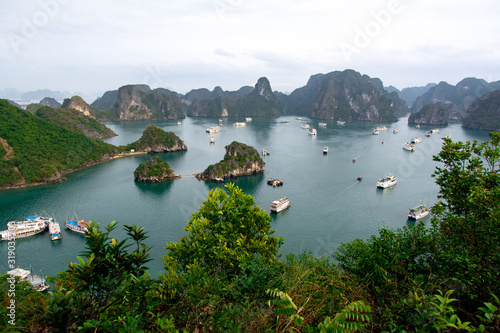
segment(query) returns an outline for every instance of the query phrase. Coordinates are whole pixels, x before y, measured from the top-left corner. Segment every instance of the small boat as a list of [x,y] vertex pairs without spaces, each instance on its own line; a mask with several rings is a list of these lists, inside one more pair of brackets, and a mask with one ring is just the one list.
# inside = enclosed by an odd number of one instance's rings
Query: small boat
[[356,162],[356,158],[353,158],[352,162],[355,163]]
[[304,123],[302,125],[301,123],[301,128],[304,129],[309,129],[309,125]]
[[345,125],[345,121],[338,120],[337,123],[337,125]]
[[281,124],[282,123],[287,124],[285,123],[290,123],[290,121],[288,120],[284,120],[286,121],[275,121],[276,124]]
[[384,126],[379,126],[374,129],[378,131],[383,131],[388,130],[388,127]]
[[430,137],[431,136],[431,132],[430,131],[426,131],[425,136]]
[[224,182],[224,178],[220,177],[215,177],[213,180],[213,181],[221,183]]
[[266,148],[263,148],[262,151],[262,155],[265,156],[269,156],[270,154],[271,153],[267,152]]
[[361,181],[363,178],[364,177],[357,177],[357,181]]
[[430,132],[433,133],[438,133],[439,131],[439,129],[431,129]]
[[232,125],[236,127],[241,127],[246,126],[246,123],[244,122],[236,122]]
[[399,132],[398,128],[396,128],[393,130],[393,134],[397,134]]
[[374,129],[372,133],[374,135],[379,135],[379,131],[375,129]]
[[84,219],[78,220],[76,214],[74,214],[73,219],[74,220],[69,220],[65,223],[65,227],[72,231],[83,234],[88,230],[89,224],[89,223],[83,220]]
[[7,272],[8,275],[15,277],[19,277],[20,282],[21,281],[26,281],[30,283],[36,290],[41,292],[49,288],[50,287],[44,278],[37,275],[32,274],[29,270],[22,269],[18,267],[14,269]]
[[211,136],[209,140],[209,143],[213,144],[214,142],[215,144],[215,137],[213,136]]
[[267,180],[267,184],[270,185],[274,186],[274,187],[278,186],[282,186],[283,185],[283,181],[282,180],[274,179],[276,178],[271,178]]
[[308,134],[315,136],[317,135],[317,130],[313,128],[311,128],[308,130]]
[[302,118],[300,117],[296,117],[296,120],[302,120]]
[[396,185],[397,181],[397,178],[391,174],[377,181],[377,187],[380,188],[387,188]]
[[411,141],[412,144],[421,143],[423,141],[422,138],[418,137],[419,138],[412,138]]
[[328,146],[324,146],[323,150],[323,154],[327,154],[329,150],[329,147]]
[[251,122],[253,119],[250,117],[246,117],[245,120],[247,122]]
[[276,200],[271,203],[270,208],[271,212],[278,213],[289,207],[290,203],[290,201],[287,197],[283,197],[282,199]]
[[0,231],[0,240],[11,240],[23,238],[31,236],[38,234],[42,232],[46,229],[47,225],[45,221],[39,220],[35,221],[26,220],[22,221],[12,221],[7,223],[8,230]]
[[54,221],[54,219],[53,217],[49,217],[47,213],[44,211],[43,210],[43,215],[39,215],[36,213],[34,213],[34,215],[26,217],[26,221],[31,222],[44,222],[48,227],[49,222]]
[[420,129],[420,124],[417,124],[416,127],[416,129]]
[[213,126],[206,129],[207,134],[208,133],[214,133],[219,132],[221,131],[221,127],[219,126]]
[[181,124],[180,120],[179,122],[178,120],[177,125],[180,126]]
[[413,145],[413,144],[406,142],[405,144],[404,142],[403,149],[410,151],[415,151],[415,149]]
[[322,127],[327,127],[327,123],[321,122],[317,124],[319,125],[317,126]]
[[424,204],[422,204],[414,208],[410,208],[408,212],[408,218],[416,220],[423,218],[430,214],[430,208]]
[[54,221],[49,222],[49,234],[50,238],[52,241],[61,239],[62,238],[61,234],[61,230],[59,224],[59,223],[54,220]]

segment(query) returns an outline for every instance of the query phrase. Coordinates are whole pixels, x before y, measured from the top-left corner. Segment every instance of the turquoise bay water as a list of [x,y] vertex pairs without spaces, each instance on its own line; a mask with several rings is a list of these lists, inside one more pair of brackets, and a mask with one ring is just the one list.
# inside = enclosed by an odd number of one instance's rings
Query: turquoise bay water
[[[66,268],[65,263],[74,262],[84,246],[84,236],[64,229],[64,222],[75,213],[84,220],[95,220],[103,225],[115,220],[119,226],[112,236],[121,240],[125,234],[121,227],[125,224],[134,224],[145,227],[149,234],[148,245],[152,246],[151,255],[154,260],[149,265],[153,274],[160,272],[166,244],[186,235],[184,229],[192,212],[198,209],[210,190],[224,185],[196,180],[192,175],[223,159],[225,151],[224,146],[236,140],[252,146],[260,152],[264,147],[271,153],[265,159],[265,173],[230,180],[254,197],[257,205],[268,211],[271,202],[284,196],[290,197],[291,207],[278,214],[273,214],[272,226],[285,241],[281,249],[284,254],[301,252],[308,249],[316,256],[332,254],[341,243],[358,238],[366,239],[383,226],[397,228],[408,224],[406,215],[409,208],[423,202],[431,205],[436,202],[438,189],[431,176],[437,164],[431,157],[440,151],[443,136],[447,134],[455,141],[477,140],[484,141],[489,139],[487,132],[463,129],[458,123],[440,128],[440,132],[427,138],[424,133],[432,127],[423,126],[419,129],[407,125],[407,118],[401,118],[397,123],[385,124],[354,122],[341,126],[326,120],[327,128],[318,127],[319,120],[301,119],[318,130],[318,135],[313,137],[300,127],[301,122],[293,117],[283,117],[276,119],[254,119],[244,127],[233,127],[233,123],[244,119],[224,119],[223,131],[215,134],[216,143],[211,146],[205,128],[218,124],[218,119],[204,118],[186,118],[179,127],[174,121],[106,122],[119,136],[104,140],[115,145],[127,144],[140,138],[145,128],[153,124],[165,130],[175,132],[188,145],[188,151],[157,154],[183,178],[158,184],[135,183],[133,176],[134,169],[153,155],[131,156],[96,165],[68,175],[66,182],[22,189],[0,191],[0,229],[4,230],[8,221],[21,219],[36,212],[53,214],[62,227],[63,240],[51,242],[47,232],[16,241],[16,264],[24,268],[31,267],[36,274],[53,275]],[[376,181],[389,173],[395,174],[399,180],[396,186],[383,190],[376,188]],[[7,245],[4,241],[0,246],[0,273],[7,271]],[[403,144],[414,137],[422,137],[423,142],[416,145],[416,152],[409,152],[402,149]],[[278,178],[284,181],[284,186],[275,188],[266,184],[267,178]],[[372,129],[379,125],[388,125],[389,131],[380,131],[380,135],[372,135]],[[326,144],[330,152],[325,155],[321,152]],[[399,130],[398,135],[391,132],[396,126]],[[291,122],[276,124],[276,120]]]

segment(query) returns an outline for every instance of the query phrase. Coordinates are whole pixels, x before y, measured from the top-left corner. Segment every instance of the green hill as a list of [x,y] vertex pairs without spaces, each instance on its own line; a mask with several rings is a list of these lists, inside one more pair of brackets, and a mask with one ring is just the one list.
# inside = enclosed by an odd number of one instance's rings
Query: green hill
[[116,152],[116,147],[98,140],[87,137],[83,133],[70,130],[16,107],[2,99],[0,105],[0,186],[5,187],[36,182],[51,182],[60,180],[65,172],[101,161]]

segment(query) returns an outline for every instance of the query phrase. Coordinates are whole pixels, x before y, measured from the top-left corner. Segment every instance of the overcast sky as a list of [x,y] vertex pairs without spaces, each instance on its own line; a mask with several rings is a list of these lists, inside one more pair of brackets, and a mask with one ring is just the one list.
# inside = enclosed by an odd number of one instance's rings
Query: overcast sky
[[358,0],[348,1],[326,0],[289,1],[279,0],[190,0],[180,1],[158,0],[61,0],[13,1],[1,0],[0,20],[0,89],[13,88],[23,91],[42,89],[76,92],[95,98],[108,90],[114,90],[125,84],[141,83],[185,93],[192,89],[221,87],[225,90],[235,90],[245,85],[253,86],[262,75],[269,79],[273,90],[288,92],[305,85],[310,75],[349,68],[382,80],[385,86],[393,85],[399,89],[442,81],[454,84],[466,77],[484,78],[487,82],[500,80],[500,2],[496,0],[465,1],[461,0]]

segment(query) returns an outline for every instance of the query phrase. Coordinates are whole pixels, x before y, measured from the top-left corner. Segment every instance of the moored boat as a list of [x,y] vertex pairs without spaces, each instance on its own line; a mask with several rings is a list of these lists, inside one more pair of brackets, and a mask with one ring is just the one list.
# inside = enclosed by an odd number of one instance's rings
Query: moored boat
[[418,206],[413,208],[410,208],[408,214],[408,218],[416,220],[423,218],[430,214],[430,208],[424,204],[422,204]]
[[75,213],[74,216],[72,220],[68,220],[65,224],[65,227],[72,231],[83,234],[88,230],[89,224],[89,223],[83,220],[84,219],[78,220],[78,219]]
[[397,178],[391,174],[377,181],[377,187],[380,188],[387,188],[396,185],[397,181]]
[[60,227],[58,222],[54,220],[54,221],[49,222],[49,235],[51,240],[58,240],[62,238]]
[[271,203],[270,208],[271,212],[278,213],[289,207],[290,203],[290,201],[287,197],[283,197],[282,199],[276,200]]
[[31,236],[38,234],[42,232],[46,229],[47,225],[44,221],[30,221],[27,220],[23,221],[12,221],[7,223],[8,230],[0,231],[0,240],[10,240],[23,238]]
[[18,267],[14,269],[7,272],[7,274],[13,277],[18,277],[20,281],[26,281],[30,283],[36,290],[41,292],[49,288],[50,287],[44,278],[40,276],[36,275],[32,273],[28,270],[22,269]]
[[406,142],[405,144],[404,142],[403,149],[410,151],[415,151],[415,149],[413,145],[413,144]]
[[267,180],[267,184],[270,185],[274,186],[274,187],[278,186],[282,186],[283,185],[283,181],[278,179],[272,178],[271,178]]

